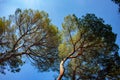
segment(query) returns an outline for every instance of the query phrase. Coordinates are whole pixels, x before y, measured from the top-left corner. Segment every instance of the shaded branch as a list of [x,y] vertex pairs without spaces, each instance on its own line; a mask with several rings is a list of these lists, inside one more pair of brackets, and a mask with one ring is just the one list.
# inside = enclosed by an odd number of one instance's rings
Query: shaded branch
[[8,54],[10,55],[6,54],[7,56],[0,58],[0,64],[14,57],[20,56],[25,54],[29,54],[30,53],[20,52],[22,53],[12,54]]

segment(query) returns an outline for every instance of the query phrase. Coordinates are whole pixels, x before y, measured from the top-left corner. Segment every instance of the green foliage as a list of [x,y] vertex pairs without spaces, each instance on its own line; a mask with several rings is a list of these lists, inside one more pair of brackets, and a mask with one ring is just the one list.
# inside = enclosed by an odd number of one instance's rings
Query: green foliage
[[[106,54],[112,51],[114,51],[114,47],[116,46],[115,43],[116,38],[116,34],[113,33],[112,30],[111,26],[106,24],[104,24],[104,22],[101,18],[97,18],[94,14],[87,14],[87,15],[82,17],[82,19],[79,18],[79,19],[74,15],[69,16],[65,17],[65,22],[63,24],[63,34],[64,36],[62,45],[63,43],[67,43],[65,44],[71,47],[71,53],[75,47],[76,48],[83,47],[84,49],[84,54],[96,52],[94,53],[100,53],[102,52]],[[67,52],[67,48],[66,46],[66,50]],[[77,52],[75,53],[76,55],[77,53]],[[79,54],[79,49],[78,51]]]
[[[47,13],[43,11],[40,11],[36,10],[36,11],[29,9],[30,10],[25,10],[17,9],[15,12],[15,14],[9,16],[8,20],[3,21],[5,20],[0,19],[0,25],[3,25],[0,27],[4,27],[3,23],[4,24],[5,24],[6,29],[4,34],[0,36],[1,38],[0,43],[0,67],[3,67],[3,73],[6,68],[12,72],[17,72],[20,70],[20,66],[24,64],[24,58],[28,58],[32,63],[35,66],[41,71],[46,71],[50,69],[50,67],[54,67],[55,60],[57,60],[58,52],[58,47],[60,40],[59,32],[57,28],[51,23]],[[4,42],[4,46],[3,44]]]
[[96,17],[94,14],[87,14],[84,16],[81,17],[83,18],[78,18],[74,15],[68,15],[68,16],[64,18],[63,27],[63,40],[61,44],[59,46],[59,54],[62,59],[67,57],[70,59],[67,66],[66,67],[65,77],[69,78],[73,80],[74,76],[76,79],[76,77],[80,79],[86,80],[87,79],[94,79],[94,74],[98,74],[97,73],[100,69],[100,65],[97,64],[97,61],[101,54],[108,55],[114,52],[117,52],[119,48],[118,47],[115,43],[116,39],[116,34],[112,32],[112,28],[110,25],[106,24],[104,24],[104,20],[101,18]]
[[[20,70],[20,66],[21,66],[25,63],[24,59],[28,59],[31,63],[41,71],[55,70],[57,69],[59,60],[62,60],[60,64],[61,68],[61,70],[64,70],[64,66],[65,66],[65,73],[64,77],[74,80],[77,79],[84,79],[82,80],[90,79],[94,80],[95,79],[103,79],[107,78],[109,79],[118,78],[120,73],[119,64],[120,56],[119,58],[118,54],[112,55],[111,54],[118,51],[119,48],[115,42],[116,40],[116,34],[112,32],[112,27],[109,25],[104,23],[104,19],[96,17],[94,14],[85,14],[87,15],[80,17],[82,18],[78,18],[74,15],[69,15],[64,18],[64,21],[62,25],[63,29],[60,33],[57,27],[51,23],[51,21],[47,13],[43,11],[40,11],[36,10],[36,11],[29,9],[30,10],[25,10],[17,9],[13,15],[10,15],[8,19],[2,18],[0,18],[0,72],[4,74],[6,69],[12,72],[19,72]],[[66,60],[68,60],[66,64],[64,65],[64,64]],[[106,68],[101,68],[101,66]],[[61,71],[61,73],[64,72],[64,71]]]
[[0,21],[0,33],[1,35],[4,30],[4,24],[1,18]]
[[118,52],[115,52],[114,54],[106,56],[104,56],[98,59],[98,63],[102,66],[100,67],[104,67],[102,69],[98,71],[98,79],[105,79],[107,77],[109,79],[113,79],[118,80],[119,79],[120,71],[120,57]]
[[61,44],[60,44],[58,48],[59,52],[59,57],[62,58],[67,57],[67,55],[71,50],[71,46],[67,45],[65,44],[67,43],[63,43]]
[[7,26],[9,25],[10,21],[5,19],[5,17],[1,18],[0,19],[0,35],[2,35],[3,31],[4,33],[6,29],[7,31]]

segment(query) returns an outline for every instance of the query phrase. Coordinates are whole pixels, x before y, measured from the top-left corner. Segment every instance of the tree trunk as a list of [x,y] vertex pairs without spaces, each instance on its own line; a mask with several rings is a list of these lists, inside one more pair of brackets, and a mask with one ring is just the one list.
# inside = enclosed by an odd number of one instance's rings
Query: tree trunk
[[57,79],[57,80],[61,80],[63,76],[65,71],[64,64],[67,59],[68,59],[74,54],[75,50],[73,52],[68,55],[68,57],[64,58],[60,63],[60,73]]
[[66,61],[62,60],[60,64],[60,73],[57,80],[61,80],[64,74],[64,70],[65,72],[64,67],[64,62]]
[[76,71],[75,70],[73,71],[72,80],[75,80],[75,75]]
[[76,71],[77,67],[75,67],[75,69],[73,71],[72,80],[76,80]]

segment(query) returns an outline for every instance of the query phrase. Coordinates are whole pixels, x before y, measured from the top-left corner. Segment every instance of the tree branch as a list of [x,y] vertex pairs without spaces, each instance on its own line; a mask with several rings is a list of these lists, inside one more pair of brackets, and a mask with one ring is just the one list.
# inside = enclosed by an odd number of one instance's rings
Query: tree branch
[[8,55],[7,53],[5,56],[5,57],[0,58],[0,64],[14,57],[20,56],[26,54],[30,54],[28,53],[23,52],[15,54],[13,53]]

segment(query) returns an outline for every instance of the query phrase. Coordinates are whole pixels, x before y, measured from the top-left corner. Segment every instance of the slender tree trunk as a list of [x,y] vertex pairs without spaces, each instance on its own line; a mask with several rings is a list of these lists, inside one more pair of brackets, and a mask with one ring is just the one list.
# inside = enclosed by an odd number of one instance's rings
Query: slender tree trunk
[[73,71],[72,80],[76,80],[76,73],[77,65]]
[[66,61],[62,60],[60,64],[60,73],[57,80],[61,80],[64,74],[65,69],[64,68],[64,62]]
[[58,77],[57,80],[61,80],[63,76],[65,71],[64,65],[65,61],[69,58],[67,57],[63,59],[60,63],[60,72]]
[[[73,53],[74,55],[75,50],[75,48],[72,53],[71,53],[65,58],[60,62],[60,72],[58,77],[57,80],[61,80],[63,76],[65,71],[64,64],[65,63],[67,59],[72,58]],[[74,58],[74,57],[73,56],[73,58]]]
[[75,70],[73,71],[72,80],[76,80],[75,77],[76,71]]

